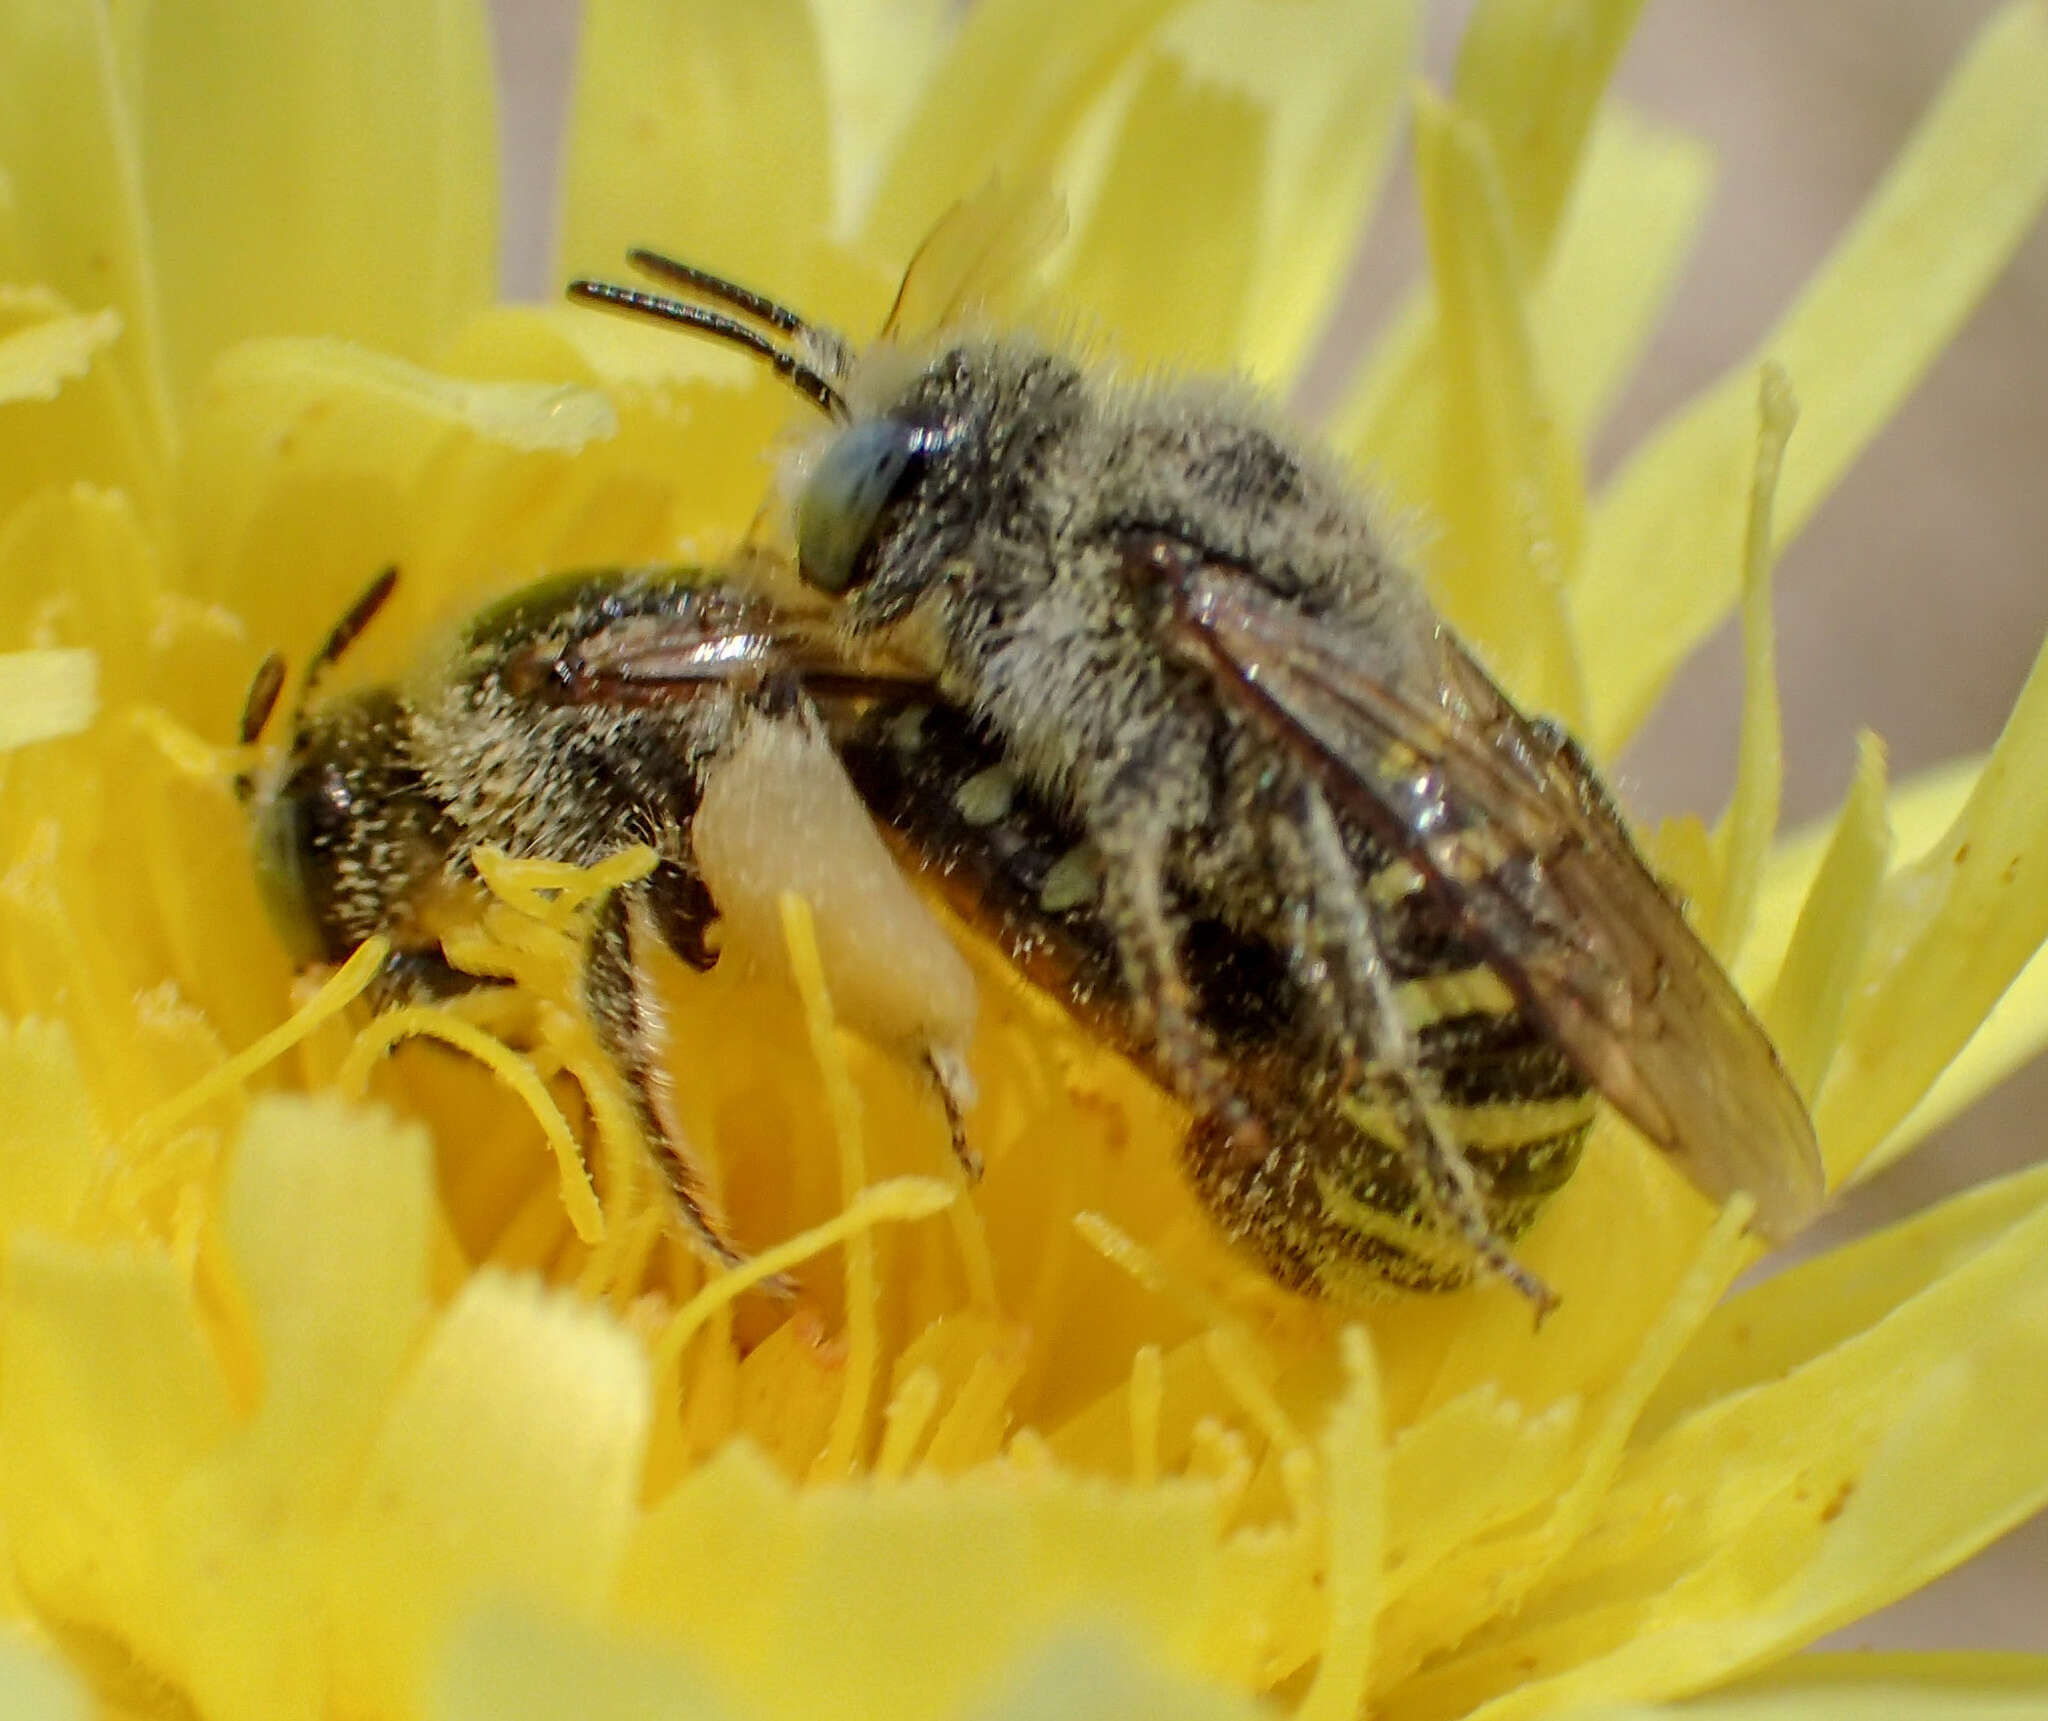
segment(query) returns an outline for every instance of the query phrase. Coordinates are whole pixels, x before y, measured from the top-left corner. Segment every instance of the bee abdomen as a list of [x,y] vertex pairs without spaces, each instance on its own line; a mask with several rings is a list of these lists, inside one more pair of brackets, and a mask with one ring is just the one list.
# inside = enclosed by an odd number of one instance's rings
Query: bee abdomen
[[[1270,1143],[1260,1157],[1249,1157],[1214,1119],[1198,1121],[1183,1147],[1189,1175],[1212,1216],[1285,1285],[1313,1294],[1352,1299],[1391,1287],[1438,1292],[1468,1283],[1476,1266],[1468,1246],[1436,1210],[1416,1174],[1388,1072],[1368,1070],[1350,1095],[1292,1092],[1278,1068],[1261,1110],[1272,1126]],[[1471,1167],[1490,1225],[1507,1242],[1521,1236],[1576,1167],[1597,1103],[1589,1085],[1484,967],[1449,971],[1404,984],[1401,996],[1420,1039],[1422,1068],[1435,1092],[1437,1115]],[[1431,1014],[1454,1000],[1464,1005],[1451,1014]]]
[[[1475,1265],[1468,1245],[1442,1222],[1413,1172],[1413,1156],[1369,1066],[1350,1095],[1335,1091],[1335,1062],[1282,946],[1211,917],[1189,916],[1179,952],[1196,1019],[1218,1052],[1231,1085],[1263,1123],[1267,1145],[1251,1155],[1212,1119],[1195,1121],[1182,1153],[1196,1192],[1219,1226],[1293,1289],[1351,1299],[1378,1288],[1451,1289],[1468,1281]],[[921,704],[836,713],[840,754],[863,797],[959,911],[1105,1041],[1170,1080],[1137,1024],[1098,894],[1050,888],[1081,850],[1077,833],[1003,774],[1002,750],[951,707]],[[1507,1241],[1519,1236],[1572,1172],[1595,1106],[1589,1088],[1419,878],[1354,834],[1361,877],[1385,916],[1387,961],[1443,1121],[1475,1173],[1493,1230]]]

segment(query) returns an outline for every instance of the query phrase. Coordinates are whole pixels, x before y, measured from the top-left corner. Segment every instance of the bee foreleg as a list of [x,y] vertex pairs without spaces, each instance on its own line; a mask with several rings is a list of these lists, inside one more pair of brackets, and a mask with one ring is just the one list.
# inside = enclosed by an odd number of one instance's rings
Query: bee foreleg
[[[615,891],[600,908],[591,937],[583,980],[585,1005],[600,1044],[621,1075],[644,1140],[656,1161],[693,1242],[701,1253],[723,1268],[739,1265],[746,1257],[729,1236],[674,1110],[667,1065],[668,1038],[665,1014],[645,958],[662,941],[661,919],[650,881]],[[791,1287],[778,1278],[764,1287],[786,1294]]]
[[[1321,1003],[1340,992],[1348,1001],[1343,1020],[1333,1026],[1333,1040],[1349,1061],[1356,1048],[1350,1013],[1362,1010],[1373,1061],[1391,1084],[1395,1112],[1412,1170],[1438,1210],[1486,1267],[1536,1305],[1539,1321],[1557,1302],[1549,1288],[1517,1261],[1490,1221],[1475,1173],[1445,1121],[1435,1086],[1422,1061],[1420,1043],[1397,995],[1374,909],[1358,883],[1328,803],[1316,788],[1305,785],[1302,830],[1312,882],[1316,934],[1308,958],[1337,985],[1318,985],[1315,969],[1305,976],[1309,993]],[[1325,951],[1334,953],[1338,966],[1331,975]]]

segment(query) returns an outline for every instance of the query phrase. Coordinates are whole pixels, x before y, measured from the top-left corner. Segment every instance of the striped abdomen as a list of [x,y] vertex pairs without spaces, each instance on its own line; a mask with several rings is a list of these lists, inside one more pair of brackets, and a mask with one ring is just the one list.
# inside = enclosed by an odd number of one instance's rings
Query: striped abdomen
[[[1388,1286],[1448,1290],[1471,1278],[1472,1255],[1431,1209],[1411,1169],[1386,1084],[1369,1066],[1347,1086],[1282,948],[1214,919],[1190,919],[1180,954],[1199,1018],[1225,1061],[1230,1086],[1266,1127],[1267,1142],[1250,1151],[1211,1117],[1196,1118],[1183,1149],[1190,1180],[1219,1225],[1287,1287],[1350,1298]],[[908,861],[929,876],[956,911],[993,939],[1024,974],[1108,1043],[1165,1080],[1134,1014],[1112,931],[1102,916],[1098,869],[1085,843],[1011,774],[999,749],[949,706],[868,704],[827,713],[852,781]],[[1492,1228],[1506,1241],[1518,1237],[1573,1170],[1595,1105],[1591,1089],[1522,1009],[1433,895],[1354,832],[1347,833],[1362,887],[1375,897],[1390,941],[1385,952],[1446,1122],[1474,1170]]]

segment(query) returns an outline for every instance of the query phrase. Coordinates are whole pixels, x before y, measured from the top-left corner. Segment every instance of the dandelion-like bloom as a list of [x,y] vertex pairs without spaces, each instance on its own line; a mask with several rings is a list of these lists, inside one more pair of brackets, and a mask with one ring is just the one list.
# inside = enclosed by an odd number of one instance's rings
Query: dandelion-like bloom
[[[549,570],[720,556],[749,530],[787,397],[727,353],[569,308],[491,308],[491,126],[482,22],[472,4],[107,11],[81,0],[6,0],[0,19],[0,744],[0,1515],[9,1559],[0,1678],[9,1712],[238,1715],[1250,1715],[1262,1693],[1306,1717],[1574,1714],[1763,1678],[1729,1701],[1796,1715],[2048,1695],[2035,1664],[1780,1659],[1941,1572],[2048,1500],[2048,1173],[2026,1172],[1731,1295],[1753,1247],[1610,1118],[1524,1250],[1564,1303],[1540,1334],[1504,1289],[1338,1310],[1284,1296],[1215,1242],[1175,1171],[1176,1109],[982,959],[980,1188],[957,1193],[927,1096],[833,1019],[802,910],[788,915],[788,966],[665,975],[684,1120],[717,1166],[737,1233],[800,1281],[794,1307],[730,1293],[673,1238],[573,1001],[582,915],[607,880],[507,868],[465,951],[521,977],[520,1056],[455,1018],[413,1021],[480,1056],[394,1039],[344,1009],[364,964],[300,992],[258,905],[227,739],[252,666],[273,645],[303,656],[378,567],[406,577],[344,674],[391,676],[441,617]],[[2048,683],[2038,669],[1990,757],[1888,792],[1875,746],[1829,829],[1778,848],[1767,568],[2017,242],[2048,185],[2048,12],[2026,0],[1993,18],[1860,220],[1765,343],[1588,497],[1578,455],[1643,337],[1700,201],[1698,150],[1599,101],[1632,5],[1482,4],[1449,91],[1413,106],[1431,274],[1338,411],[1333,437],[1433,528],[1422,568],[1442,606],[1517,692],[1611,756],[1691,647],[1740,600],[1752,679],[1737,790],[1718,827],[1674,826],[1655,845],[1777,1036],[1840,1183],[1899,1155],[2047,1035]],[[1304,360],[1379,181],[1413,65],[1412,3],[980,5],[946,34],[940,6],[594,4],[587,10],[563,270],[604,271],[634,241],[700,258],[853,331],[874,328],[922,231],[998,167],[1066,187],[1076,218],[1051,290],[1133,362],[1240,368],[1283,387]]]

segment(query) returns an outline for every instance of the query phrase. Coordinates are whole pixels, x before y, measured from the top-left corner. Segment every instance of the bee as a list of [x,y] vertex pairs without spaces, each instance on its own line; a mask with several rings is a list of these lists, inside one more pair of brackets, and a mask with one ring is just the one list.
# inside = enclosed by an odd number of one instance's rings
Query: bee
[[[758,293],[654,252],[629,254],[667,293],[579,279],[572,297],[681,326],[757,356],[827,421],[789,482],[787,529],[801,582],[830,601],[849,650],[885,648],[921,673],[1014,793],[990,792],[959,822],[957,770],[868,742],[855,772],[909,854],[955,881],[959,903],[1088,1021],[1109,1024],[1193,1111],[1184,1157],[1195,1190],[1221,1227],[1285,1283],[1344,1295],[1373,1282],[1450,1285],[1482,1269],[1547,1309],[1554,1298],[1510,1247],[1575,1161],[1597,1091],[1711,1198],[1747,1192],[1764,1235],[1784,1238],[1816,1212],[1824,1185],[1810,1120],[1766,1035],[1640,856],[1606,789],[1569,735],[1513,706],[1395,558],[1355,482],[1247,391],[1221,381],[1130,381],[1035,338],[954,322],[923,338],[892,319],[867,351]],[[1052,895],[1016,901],[1024,856],[1055,843],[1066,871]]]
[[[978,1170],[960,1120],[973,1095],[964,1053],[973,1022],[973,983],[962,961],[895,871],[824,747],[811,697],[869,695],[876,705],[914,680],[848,651],[831,625],[770,603],[740,582],[673,570],[564,575],[487,607],[409,680],[314,703],[316,688],[389,600],[398,576],[388,570],[352,605],[308,662],[286,745],[268,768],[236,783],[252,810],[257,879],[300,964],[337,964],[374,933],[393,944],[368,993],[375,1007],[448,999],[497,983],[451,964],[440,934],[477,911],[479,848],[590,866],[639,843],[655,851],[652,872],[608,895],[596,915],[581,981],[586,1011],[694,1244],[716,1264],[741,1261],[671,1104],[665,1027],[648,960],[659,945],[701,971],[714,963],[720,909],[775,909],[775,879],[724,881],[695,843],[699,810],[722,790],[721,770],[793,775],[811,813],[836,790],[875,853],[865,870],[842,841],[831,862],[864,884],[863,905],[891,925],[895,981],[865,968],[833,992],[850,1025],[905,1048],[927,1068],[946,1110],[953,1146],[970,1173]],[[259,744],[285,684],[283,661],[273,656],[256,672],[239,726],[245,748]],[[820,929],[829,982],[846,978],[829,933]]]

